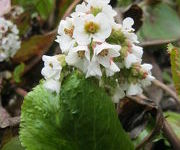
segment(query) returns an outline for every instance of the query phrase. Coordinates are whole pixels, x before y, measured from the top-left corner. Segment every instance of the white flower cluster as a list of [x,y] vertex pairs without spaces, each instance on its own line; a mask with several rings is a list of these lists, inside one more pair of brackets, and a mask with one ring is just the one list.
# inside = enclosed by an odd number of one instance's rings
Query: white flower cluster
[[60,61],[58,60],[58,56],[54,56],[52,57],[44,55],[42,59],[43,59],[44,63],[44,67],[41,72],[41,73],[44,77],[46,80],[45,84],[44,82],[44,87],[49,90],[53,92],[54,90],[57,93],[59,93],[61,84],[60,83],[60,75],[62,70],[62,66]]
[[[68,65],[77,68],[83,72],[87,77],[93,76],[99,78],[103,83],[106,87],[108,83],[110,87],[111,85],[107,81],[115,80],[115,91],[112,95],[115,101],[127,95],[136,95],[142,93],[142,87],[150,84],[154,78],[151,74],[152,65],[146,64],[141,64],[143,52],[143,49],[136,44],[139,42],[137,37],[132,27],[134,23],[133,19],[129,18],[124,19],[122,24],[117,24],[114,18],[116,15],[116,13],[109,4],[110,0],[87,0],[81,4],[77,5],[75,12],[71,14],[71,16],[61,21],[59,26],[57,39],[56,40],[60,45],[62,52],[65,56],[65,60]],[[48,71],[44,75],[46,79],[46,74],[49,74]],[[55,79],[54,75],[51,79]],[[108,80],[104,80],[105,77]]]
[[9,58],[14,56],[19,48],[20,48],[21,44],[21,41],[19,39],[19,35],[18,37],[19,31],[17,28],[17,26],[10,21],[5,19],[6,18],[0,17],[0,62],[1,62],[8,59]]

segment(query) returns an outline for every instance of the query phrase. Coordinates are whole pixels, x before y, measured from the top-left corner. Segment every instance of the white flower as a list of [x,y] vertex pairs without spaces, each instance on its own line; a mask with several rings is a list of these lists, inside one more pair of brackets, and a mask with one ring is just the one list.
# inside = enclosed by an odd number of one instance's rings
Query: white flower
[[12,23],[12,22],[0,17],[0,62],[1,62],[9,58],[9,57],[13,57],[16,53],[19,48],[20,50],[21,42],[19,39],[19,35],[18,37],[19,29],[18,31],[17,26]]
[[74,66],[78,68],[84,72],[85,73],[87,72],[88,66],[90,62],[90,53],[88,47],[89,46],[79,46],[75,47],[70,51],[66,57],[66,60],[67,64]]
[[[110,1],[111,0],[88,0],[87,3],[87,5],[84,1],[82,4],[77,5],[76,10],[76,15],[79,14],[77,15],[89,14],[93,14],[95,16],[99,14],[99,13],[103,13],[108,19],[111,25],[112,24],[114,23],[114,18],[117,14],[117,12],[113,10],[111,6],[109,5],[108,5]],[[73,15],[74,17],[74,14]]]
[[133,95],[138,95],[142,94],[143,91],[140,84],[136,83],[138,84],[132,84],[134,83],[130,84],[126,92],[126,95],[130,96]]
[[57,36],[56,43],[57,41],[60,45],[60,47],[63,53],[67,53],[73,46],[75,43],[75,41],[72,36],[73,36],[74,29],[73,20],[72,18],[67,17],[66,20],[62,20],[60,23],[58,30],[58,34],[60,35]]
[[88,67],[87,74],[86,73],[86,78],[91,77],[89,76],[101,77],[102,75],[101,69],[99,63],[93,58],[90,63]]
[[141,81],[142,86],[145,87],[151,85],[151,82],[156,78],[154,77],[153,77],[151,72],[152,68],[152,65],[148,64],[144,64],[140,66],[142,67],[142,69],[147,73],[146,78]]
[[41,73],[44,77],[46,80],[52,79],[54,80],[58,80],[60,79],[60,75],[62,68],[62,67],[56,56],[48,56],[44,55],[42,58],[42,59],[44,62],[44,67],[41,72]]
[[11,27],[12,23],[10,21],[3,19],[5,18],[0,17],[0,33],[2,33],[2,34],[7,32],[10,25]]
[[75,9],[75,12],[80,13],[88,13],[90,10],[89,6],[88,8],[85,2],[81,3],[83,4],[78,4]]
[[123,89],[118,85],[115,90],[115,92],[112,98],[113,102],[115,103],[119,103],[120,99],[124,98],[125,97],[125,93]]
[[121,48],[121,46],[119,45],[112,45],[105,42],[101,44],[97,44],[95,48],[94,49],[94,59],[96,59],[98,63],[105,67],[107,70],[107,72],[106,72],[108,76],[112,76],[114,72],[119,72],[120,70],[117,65],[113,62],[113,58],[118,57],[120,56],[120,52],[119,52]]
[[80,45],[85,45],[90,44],[92,39],[94,40],[92,41],[104,42],[110,35],[112,30],[111,26],[108,21],[106,16],[102,13],[100,13],[96,16],[94,16],[91,14],[87,15],[83,17],[79,17],[74,20],[74,32],[73,36]]
[[110,59],[111,64],[109,68],[106,68],[106,75],[109,76],[113,76],[114,74],[115,73],[120,71],[119,67],[111,60]]
[[129,18],[125,18],[123,21],[122,27],[122,31],[129,41],[130,42],[135,43],[139,43],[137,35],[133,32],[135,31],[133,27],[132,27],[134,24],[134,20],[132,18],[128,17]]
[[51,79],[48,79],[48,81],[47,79],[43,85],[45,88],[51,92],[56,92],[58,94],[60,91],[61,83],[59,81]]
[[134,28],[131,27],[134,25],[134,20],[132,18],[128,17],[129,18],[125,18],[123,21],[122,26],[122,31],[127,32],[134,32],[135,31]]
[[1,46],[4,51],[9,57],[13,57],[16,53],[19,48],[20,48],[21,44],[20,40],[19,42],[19,37],[16,35],[11,33],[7,35],[8,36],[2,39],[2,43],[1,43],[2,45]]
[[139,46],[137,46],[133,44],[132,45],[132,49],[131,47],[132,52],[136,57],[141,59],[143,54],[143,48]]
[[107,18],[108,16],[108,20],[109,18],[111,22],[114,22],[114,18],[117,14],[117,12],[113,10],[111,6],[107,4],[111,1],[99,0],[89,0],[88,3],[87,7],[89,8],[91,13],[95,15],[99,14],[97,13],[102,13],[106,15]]
[[128,32],[126,33],[125,34],[125,35],[127,38],[129,42],[134,43],[140,43],[138,40],[138,38],[136,34],[132,32]]
[[129,53],[128,52],[127,58],[126,56],[124,60],[125,66],[128,70],[133,64],[137,63],[141,63],[142,60],[134,55],[135,54]]

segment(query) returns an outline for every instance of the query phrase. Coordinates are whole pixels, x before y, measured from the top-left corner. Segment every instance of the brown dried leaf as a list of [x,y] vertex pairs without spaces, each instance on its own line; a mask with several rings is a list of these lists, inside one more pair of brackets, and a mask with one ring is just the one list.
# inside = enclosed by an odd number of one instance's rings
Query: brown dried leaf
[[52,44],[54,40],[56,33],[56,31],[54,31],[47,34],[43,35],[36,35],[25,41],[23,41],[20,49],[16,54],[13,59],[14,61],[19,63],[20,62],[24,62],[29,60],[30,59],[34,56],[41,54],[42,52],[47,50]]

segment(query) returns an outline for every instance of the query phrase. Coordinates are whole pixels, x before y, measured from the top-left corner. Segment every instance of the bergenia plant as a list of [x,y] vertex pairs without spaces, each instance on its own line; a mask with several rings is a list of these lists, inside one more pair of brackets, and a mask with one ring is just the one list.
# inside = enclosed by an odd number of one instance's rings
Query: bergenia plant
[[43,150],[41,149],[53,150],[120,150],[118,149],[127,150],[134,149],[133,145],[128,136],[121,126],[116,114],[114,103],[117,103],[126,96],[140,95],[143,91],[143,88],[149,85],[154,78],[151,73],[152,65],[148,64],[142,64],[143,48],[137,45],[139,42],[133,26],[134,22],[132,18],[125,18],[121,24],[116,23],[114,18],[116,13],[109,4],[110,0],[88,0],[81,4],[77,5],[75,11],[71,15],[64,20],[61,20],[58,30],[58,35],[56,40],[59,44],[62,53],[54,56],[43,56],[44,66],[41,73],[44,77],[39,86],[36,87],[32,93],[31,91],[25,99],[22,109],[20,137],[22,144],[28,150]]
[[[148,64],[142,64],[142,59],[143,51],[142,47],[137,45],[139,42],[137,37],[132,26],[133,26],[134,22],[132,18],[127,18],[123,20],[122,24],[117,24],[114,19],[116,12],[108,5],[109,1],[94,0],[90,0],[77,6],[75,12],[71,14],[71,16],[61,21],[59,26],[57,39],[56,40],[59,44],[65,59],[63,60],[66,65],[78,70],[85,74],[86,78],[95,77],[99,79],[100,86],[104,88],[110,87],[109,88],[112,97],[114,97],[115,102],[117,102],[126,95],[137,95],[142,93],[142,88],[150,84],[154,78],[151,74],[152,65]],[[62,62],[58,61],[59,56],[44,56],[43,61],[45,62],[45,66],[42,71],[42,75],[44,76],[46,80],[45,87],[48,87],[49,90],[59,93],[61,80],[59,80],[62,68]],[[54,86],[55,81],[57,81],[56,85],[60,84],[58,86]],[[61,74],[64,74],[63,70]],[[116,95],[118,92],[118,96]]]

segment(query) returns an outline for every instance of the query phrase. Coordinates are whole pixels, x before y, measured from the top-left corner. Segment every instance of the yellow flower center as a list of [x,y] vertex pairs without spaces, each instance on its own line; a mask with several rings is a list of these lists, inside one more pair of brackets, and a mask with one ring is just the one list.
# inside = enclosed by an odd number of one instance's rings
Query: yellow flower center
[[84,28],[86,32],[90,34],[94,34],[98,32],[99,28],[99,25],[91,21],[92,22],[88,22],[86,23]]
[[49,65],[52,69],[53,68],[53,64],[51,63],[49,63]]
[[107,56],[109,52],[108,53],[108,49],[105,49],[103,50],[98,54],[103,57]]
[[69,35],[71,38],[73,35],[74,27],[73,27],[70,29],[65,28],[64,30],[65,34]]
[[82,59],[85,57],[85,51],[79,51],[77,52],[79,57]]

